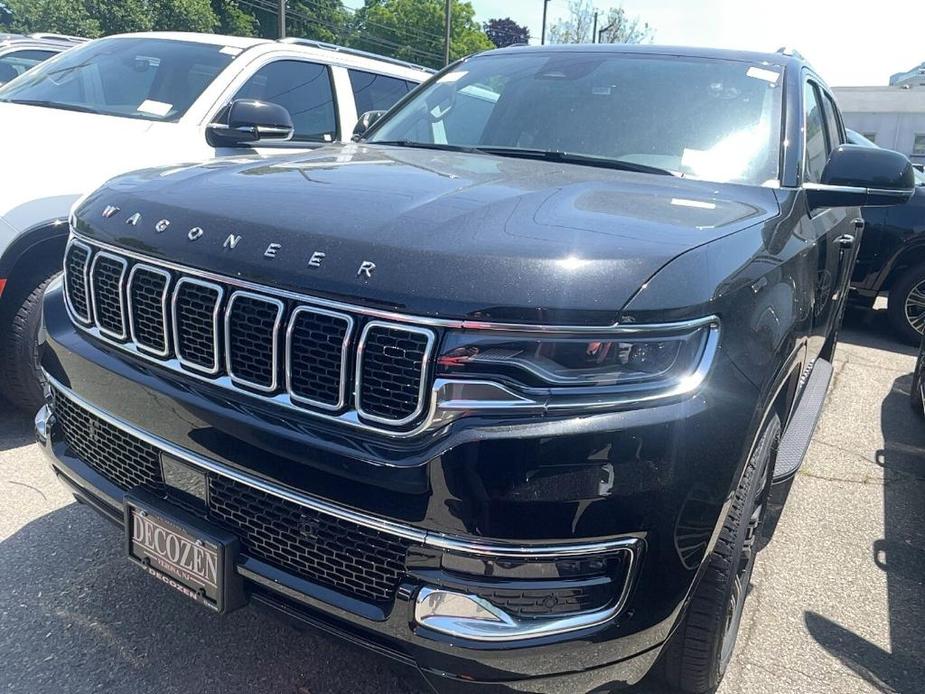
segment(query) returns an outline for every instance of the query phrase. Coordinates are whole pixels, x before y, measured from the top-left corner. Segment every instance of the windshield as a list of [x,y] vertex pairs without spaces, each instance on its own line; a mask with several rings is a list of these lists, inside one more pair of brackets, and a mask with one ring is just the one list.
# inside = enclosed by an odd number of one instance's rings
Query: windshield
[[425,87],[405,105],[382,120],[366,141],[484,148],[499,155],[498,148],[565,153],[634,164],[709,180],[773,185],[777,184],[780,152],[781,67],[722,60],[594,52],[530,52],[487,55],[466,60]]
[[164,121],[176,121],[234,57],[217,45],[150,38],[112,38],[98,40],[72,49],[40,65],[0,89],[0,101],[29,104],[110,115]]

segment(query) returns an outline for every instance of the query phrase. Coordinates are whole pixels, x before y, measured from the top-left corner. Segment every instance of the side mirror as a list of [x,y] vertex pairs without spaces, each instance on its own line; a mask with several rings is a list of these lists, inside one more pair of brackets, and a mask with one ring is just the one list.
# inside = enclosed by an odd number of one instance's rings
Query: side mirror
[[854,145],[840,145],[830,155],[822,174],[820,183],[805,183],[804,187],[811,208],[865,206],[886,206],[904,203],[913,195],[915,186],[913,166],[907,157],[895,151]]
[[291,117],[286,108],[277,104],[251,99],[239,99],[232,102],[218,121],[208,125],[206,131],[207,142],[214,147],[225,147],[246,146],[265,141],[287,141],[292,137],[294,129]]
[[353,139],[357,140],[363,136],[386,112],[385,110],[372,110],[364,113],[360,116],[353,131]]

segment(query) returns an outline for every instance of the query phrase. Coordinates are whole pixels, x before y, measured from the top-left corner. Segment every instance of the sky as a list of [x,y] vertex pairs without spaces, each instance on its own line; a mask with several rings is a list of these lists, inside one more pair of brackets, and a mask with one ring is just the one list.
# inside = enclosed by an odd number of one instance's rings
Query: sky
[[[633,0],[600,0],[595,4],[600,11],[622,4],[626,11],[647,21],[655,30],[654,43],[659,44],[774,51],[782,46],[790,46],[800,51],[831,86],[856,86],[887,85],[890,74],[908,70],[925,61],[925,43],[922,39],[925,22],[925,4],[919,0],[881,0],[853,3],[835,0]],[[528,26],[537,44],[541,33],[543,0],[470,0],[480,21],[498,17],[509,17]],[[567,14],[568,0],[549,0],[548,25]],[[345,0],[348,7],[361,6],[363,0]]]

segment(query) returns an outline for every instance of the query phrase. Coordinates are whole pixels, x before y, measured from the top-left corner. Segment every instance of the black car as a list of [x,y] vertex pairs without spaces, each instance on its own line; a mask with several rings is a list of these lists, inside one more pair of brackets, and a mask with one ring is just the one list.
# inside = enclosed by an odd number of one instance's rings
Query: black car
[[925,415],[925,336],[920,343],[920,345],[912,381],[911,390],[911,403],[914,410],[921,415]]
[[[887,314],[892,326],[902,339],[913,344],[919,344],[925,331],[925,174],[915,169],[915,193],[908,204],[894,207],[865,208],[861,213],[866,223],[864,239],[859,250],[851,285],[853,302],[871,307],[880,293],[888,292]],[[847,133],[848,143],[877,148],[872,141],[849,129]]]
[[[271,160],[230,160],[123,175],[87,197],[75,210],[63,278],[45,294],[43,364],[51,389],[35,428],[57,474],[73,493],[123,529],[126,554],[155,578],[219,613],[256,601],[414,667],[437,689],[596,692],[637,681],[658,663],[664,678],[683,691],[705,692],[717,685],[731,658],[772,484],[791,480],[803,458],[824,398],[861,223],[859,206],[899,204],[913,192],[912,166],[894,151],[849,146],[830,90],[797,55],[609,46],[511,47],[460,60],[404,99],[353,143]],[[244,142],[288,126],[284,110],[247,101],[230,108],[229,122]]]

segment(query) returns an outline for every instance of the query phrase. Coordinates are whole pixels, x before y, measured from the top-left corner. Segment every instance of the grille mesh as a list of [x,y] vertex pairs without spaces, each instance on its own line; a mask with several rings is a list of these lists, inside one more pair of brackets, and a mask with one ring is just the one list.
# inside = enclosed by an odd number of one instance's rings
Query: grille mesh
[[140,487],[155,492],[163,491],[163,484],[158,451],[152,446],[128,434],[76,404],[52,388],[55,418],[66,443],[76,457],[125,491]]
[[98,326],[112,334],[125,336],[125,325],[122,304],[122,290],[121,286],[125,267],[124,263],[114,258],[102,255],[97,255],[91,273],[91,277],[95,318]]
[[299,311],[293,319],[290,341],[290,392],[297,397],[322,403],[333,408],[339,406],[342,373],[343,343],[351,324],[350,318],[306,309]]
[[420,404],[420,390],[424,367],[424,359],[429,339],[428,335],[383,325],[374,325],[367,330],[363,350],[360,371],[360,403],[364,414],[391,420],[400,420],[414,415]]
[[568,588],[542,589],[505,589],[501,588],[487,589],[480,587],[469,589],[510,614],[525,617],[531,617],[578,613],[602,607],[612,596],[612,585],[608,583],[580,586]]
[[162,302],[167,288],[168,278],[159,272],[138,266],[133,272],[129,289],[131,312],[130,317],[134,338],[140,345],[158,353],[167,353],[166,317]]
[[[358,599],[380,603],[392,601],[396,587],[405,572],[405,558],[411,542],[320,513],[265,493],[224,477],[208,473],[209,495],[209,518],[227,528],[239,537],[245,553],[307,580],[327,586]],[[140,487],[163,496],[165,491],[158,449],[97,417],[53,388],[53,401],[56,426],[72,453],[85,463],[125,491]]]
[[235,378],[267,388],[273,387],[276,383],[273,346],[277,320],[282,309],[274,302],[245,295],[238,295],[233,298],[228,316],[228,349],[230,370]]
[[390,601],[404,572],[404,561],[410,543],[391,536],[331,517],[280,499],[229,479],[215,476],[210,478],[209,516],[238,535],[247,553],[309,580],[361,598],[378,602]]
[[65,260],[66,285],[71,306],[81,319],[86,321],[90,320],[85,273],[89,259],[89,251],[81,246],[71,245],[68,250]]
[[209,370],[217,369],[215,358],[215,346],[217,338],[213,315],[216,303],[220,300],[220,293],[217,288],[184,281],[176,290],[175,301],[176,338],[178,355],[187,361]]

